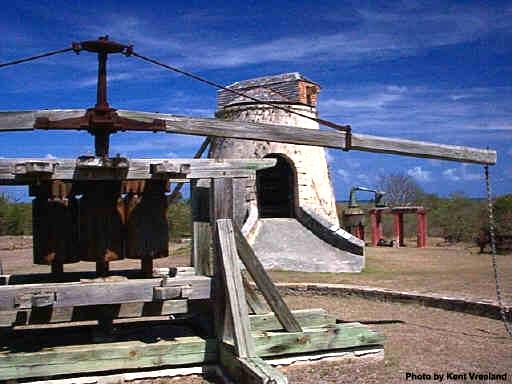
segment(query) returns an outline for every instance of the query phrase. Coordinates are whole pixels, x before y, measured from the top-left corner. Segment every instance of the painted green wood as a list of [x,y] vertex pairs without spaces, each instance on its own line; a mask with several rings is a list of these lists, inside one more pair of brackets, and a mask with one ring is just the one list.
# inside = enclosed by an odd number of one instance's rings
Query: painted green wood
[[248,278],[244,275],[242,275],[242,279],[246,295],[247,303],[250,310],[252,314],[266,314],[272,311],[270,309],[266,304],[256,292],[252,285],[249,283]]
[[324,351],[336,349],[348,348],[371,345],[379,345],[383,343],[384,338],[381,334],[370,330],[367,326],[357,323],[349,323],[345,324],[339,324],[322,328],[314,328],[304,329],[303,332],[292,333],[288,332],[259,332],[253,335],[255,342],[257,355],[261,357],[266,357],[290,354]]
[[[218,358],[218,343],[216,339],[204,339],[194,336],[172,338],[153,342],[133,341],[63,346],[48,348],[35,352],[0,352],[0,380],[57,375],[62,374],[106,371],[121,369],[130,369],[191,364],[215,363]],[[318,328],[305,328],[303,332],[292,333],[286,332],[268,332],[256,331],[252,332],[258,357],[268,357],[289,354],[297,354],[376,345],[381,345],[384,340],[383,336],[371,330],[365,325],[358,323],[344,323]],[[226,346],[233,348],[232,344]]]
[[[292,310],[293,315],[300,325],[301,327],[310,328],[318,328],[336,324],[336,320],[334,316],[330,315],[323,309],[306,309],[302,310]],[[251,327],[252,331],[276,331],[283,330],[283,327],[273,312],[268,312],[270,313],[262,314],[250,315]]]
[[152,343],[146,343],[138,341],[68,346],[51,348],[39,352],[0,354],[0,380],[28,377],[35,377],[74,373],[94,372],[123,369],[131,369],[164,366],[176,366],[188,364],[201,364],[214,362],[217,358],[217,344],[215,340],[206,340],[195,336],[191,337],[181,337],[171,340],[163,340]]

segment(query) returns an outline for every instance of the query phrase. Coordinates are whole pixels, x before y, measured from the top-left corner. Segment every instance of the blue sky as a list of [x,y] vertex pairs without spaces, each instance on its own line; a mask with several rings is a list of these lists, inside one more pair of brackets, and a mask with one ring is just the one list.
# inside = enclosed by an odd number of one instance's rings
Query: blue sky
[[[498,153],[498,165],[492,168],[494,190],[497,194],[512,193],[512,2],[387,1],[349,2],[336,1],[284,2],[147,1],[16,1],[3,5],[0,21],[0,62],[66,46],[72,41],[92,39],[105,34],[118,41],[133,44],[138,52],[187,69],[224,84],[264,75],[298,71],[320,84],[319,114],[323,118],[352,125],[354,132],[496,149]],[[77,56],[72,52],[31,63],[0,69],[0,110],[55,108],[81,108],[94,105],[95,99],[96,57],[85,52]],[[109,99],[113,107],[199,116],[212,116],[215,109],[215,89],[121,55],[109,59]],[[338,199],[346,199],[348,189],[355,184],[373,186],[379,175],[400,170],[414,177],[426,191],[445,195],[459,190],[476,197],[485,194],[481,166],[396,156],[330,150],[328,157]],[[0,134],[0,156],[46,156],[69,157],[92,152],[92,138],[86,133],[54,132]],[[201,137],[138,133],[112,135],[111,151],[134,157],[190,157],[201,143]],[[21,195],[20,189],[6,189],[10,194]]]

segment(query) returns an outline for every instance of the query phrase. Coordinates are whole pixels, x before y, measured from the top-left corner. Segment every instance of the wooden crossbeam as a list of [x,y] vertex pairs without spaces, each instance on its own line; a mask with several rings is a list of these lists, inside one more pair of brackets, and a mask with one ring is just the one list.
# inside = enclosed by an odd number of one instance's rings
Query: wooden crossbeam
[[[148,368],[166,366],[173,367],[190,364],[213,364],[219,361],[219,351],[221,363],[228,371],[237,376],[239,369],[233,370],[228,367],[239,367],[240,360],[233,356],[233,344],[219,344],[215,338],[203,338],[193,335],[190,330],[166,324],[161,326],[128,328],[120,326],[118,330],[123,341],[96,343],[87,338],[88,332],[69,329],[51,329],[45,334],[38,337],[25,337],[20,340],[11,336],[4,339],[7,345],[0,353],[0,380],[50,376],[54,375]],[[319,327],[313,327],[298,333],[259,331],[252,331],[258,357],[268,357],[362,347],[381,345],[384,340],[383,336],[358,323],[346,323]],[[266,374],[255,383],[264,383],[271,367],[265,367]],[[256,367],[247,367],[255,373],[261,370]],[[67,340],[72,345],[61,345],[61,340]],[[132,340],[145,335],[149,339]],[[261,363],[262,360],[249,359],[254,363]],[[245,381],[237,381],[246,384],[252,383]],[[274,377],[281,377],[278,371]],[[122,337],[126,328],[126,338]]]
[[265,298],[267,302],[285,329],[290,332],[299,332],[302,330],[300,325],[294,317],[287,305],[282,298],[276,287],[266,272],[263,266],[248,243],[244,236],[238,228],[234,228],[234,234],[237,248],[241,259],[247,270]]
[[45,303],[44,307],[50,305],[54,307],[69,307],[83,305],[94,305],[117,304],[137,302],[148,302],[155,301],[155,288],[174,288],[176,299],[182,298],[195,299],[211,299],[211,278],[203,276],[192,276],[184,278],[168,278],[163,282],[161,278],[124,280],[115,282],[59,283],[12,285],[0,286],[0,310],[26,309],[38,306],[38,300],[43,296],[52,299],[51,303]]
[[[319,146],[338,149],[367,151],[372,152],[398,154],[407,156],[429,158],[491,165],[496,163],[496,151],[475,148],[382,137],[352,133],[348,141],[346,132],[338,131],[328,131],[259,123],[220,120],[222,119],[184,117],[165,114],[122,110],[116,112],[122,117],[133,119],[138,121],[151,123],[156,119],[165,121],[164,132],[206,136],[271,141],[295,144]],[[44,111],[0,112],[0,131],[23,130],[32,130],[37,117],[48,117],[50,122],[72,117],[79,117],[85,110],[56,110]],[[48,129],[52,129],[51,124]]]
[[[253,175],[255,171],[274,166],[276,159],[232,159],[226,160],[206,159],[130,159],[123,163],[123,167],[91,166],[80,166],[80,159],[51,159],[18,158],[14,159],[0,159],[0,184],[7,184],[11,185],[31,183],[35,180],[117,180],[166,179],[178,181],[203,178],[247,177]],[[92,163],[88,159],[87,163]],[[103,161],[98,158],[99,162]]]
[[409,156],[439,159],[473,163],[496,164],[496,151],[474,148],[391,138],[381,137],[352,133],[350,140],[351,144],[347,147],[347,133],[340,131],[328,131],[269,124],[201,118],[181,117],[171,115],[119,110],[119,115],[143,121],[150,122],[154,119],[165,120],[167,132],[208,136],[270,141],[306,145],[320,146],[346,150],[356,150],[383,153],[389,153]]

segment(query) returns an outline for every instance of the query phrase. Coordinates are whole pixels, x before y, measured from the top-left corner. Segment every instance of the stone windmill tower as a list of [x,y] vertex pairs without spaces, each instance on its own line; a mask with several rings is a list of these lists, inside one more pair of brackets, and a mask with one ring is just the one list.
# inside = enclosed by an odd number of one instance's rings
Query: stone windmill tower
[[[256,178],[237,181],[234,187],[236,199],[235,222],[241,227],[265,266],[285,269],[327,271],[359,271],[364,264],[363,248],[364,244],[340,228],[337,214],[333,189],[329,174],[325,150],[321,147],[306,146],[273,142],[244,140],[224,138],[217,138],[212,141],[209,157],[218,159],[235,158],[277,158],[276,166],[257,174]],[[245,80],[231,84],[230,88],[257,99],[279,105],[308,116],[316,117],[317,96],[320,88],[317,84],[296,72]],[[228,120],[248,121],[300,127],[318,130],[319,126],[317,122],[235,94],[222,89],[218,94],[216,117]]]

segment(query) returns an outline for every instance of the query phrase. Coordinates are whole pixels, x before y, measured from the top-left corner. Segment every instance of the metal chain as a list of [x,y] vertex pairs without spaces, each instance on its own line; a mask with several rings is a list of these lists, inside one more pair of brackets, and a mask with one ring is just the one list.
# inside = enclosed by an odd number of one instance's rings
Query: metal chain
[[504,307],[502,298],[502,294],[499,275],[499,271],[497,261],[496,243],[495,234],[495,223],[493,211],[493,206],[489,172],[489,166],[487,165],[484,167],[485,171],[485,177],[487,198],[488,212],[489,229],[491,248],[493,269],[494,273],[496,293],[498,304],[500,308],[500,313],[503,323],[508,335],[512,337],[512,325],[508,322]]

